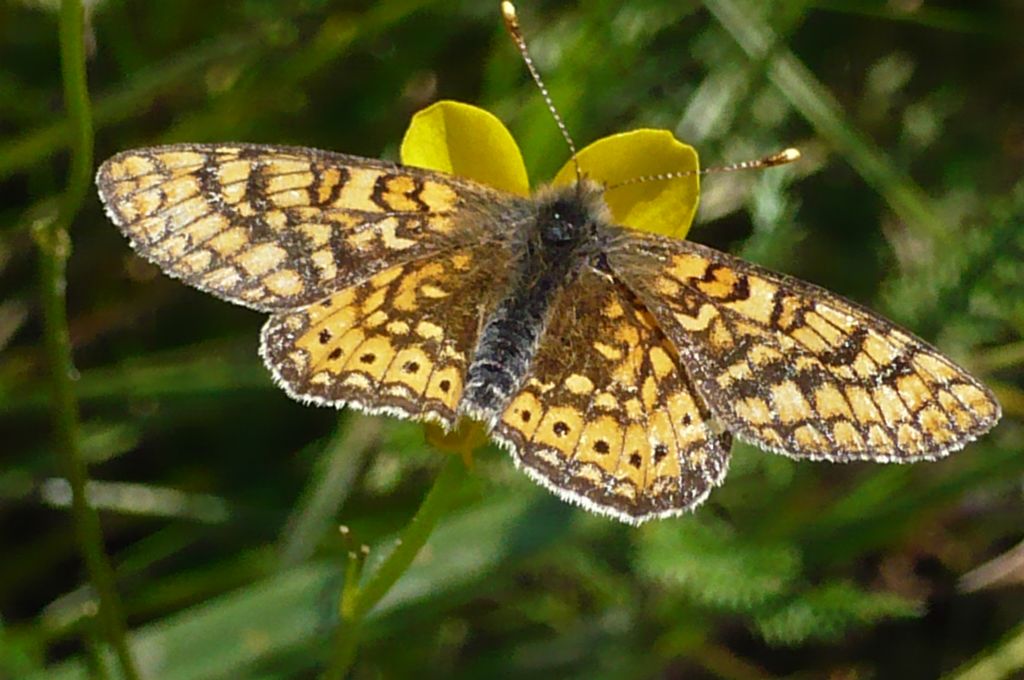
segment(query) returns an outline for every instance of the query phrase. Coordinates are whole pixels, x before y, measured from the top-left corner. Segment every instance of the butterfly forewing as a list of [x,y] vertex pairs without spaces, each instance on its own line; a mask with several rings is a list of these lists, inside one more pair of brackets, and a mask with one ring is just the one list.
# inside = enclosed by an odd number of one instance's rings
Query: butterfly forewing
[[708,410],[679,366],[674,347],[629,291],[606,275],[587,269],[561,292],[551,308],[550,321],[521,390],[513,396],[493,433],[510,448],[517,463],[536,479],[570,501],[629,522],[676,514],[694,508],[725,477],[731,440],[729,434],[715,431]]
[[613,267],[650,310],[679,351],[680,359],[713,413],[736,435],[765,448],[797,457],[843,461],[860,459],[901,462],[935,458],[957,449],[991,428],[1001,415],[998,403],[983,385],[928,344],[878,316],[824,289],[772,272],[694,243],[625,232],[613,245],[609,257]]
[[233,144],[185,144],[126,151],[111,158],[98,169],[97,184],[109,215],[129,239],[135,250],[171,275],[232,302],[267,311],[293,308],[314,302],[330,292],[361,281],[384,268],[442,250],[468,235],[467,224],[479,223],[501,196],[479,185],[435,172],[397,166],[386,162],[304,148]]

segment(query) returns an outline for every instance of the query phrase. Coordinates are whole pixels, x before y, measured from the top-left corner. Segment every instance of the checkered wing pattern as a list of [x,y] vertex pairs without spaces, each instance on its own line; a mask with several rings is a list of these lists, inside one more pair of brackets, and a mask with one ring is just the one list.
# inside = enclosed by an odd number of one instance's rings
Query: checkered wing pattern
[[311,305],[271,316],[262,332],[261,354],[279,384],[294,398],[313,403],[355,407],[365,412],[380,412],[418,420],[430,420],[451,428],[457,419],[456,408],[463,391],[465,370],[479,334],[481,319],[494,304],[496,292],[502,290],[504,270],[494,271],[489,265],[496,253],[492,251],[482,258],[479,249],[466,248],[389,267],[360,283],[342,289]]
[[369,159],[304,148],[234,144],[183,144],[126,151],[111,158],[100,167],[96,181],[109,215],[139,254],[161,267],[167,273],[226,300],[268,312],[313,303],[329,293],[360,282],[391,266],[451,248],[467,237],[480,238],[473,226],[493,222],[489,212],[515,199],[452,176]]
[[493,435],[510,449],[518,465],[558,495],[587,508],[634,524],[655,517],[679,514],[698,505],[726,474],[731,437],[714,426],[707,407],[681,368],[675,348],[634,295],[610,277],[588,269],[562,291],[552,305],[550,320],[523,386],[511,400],[496,426]]
[[982,384],[928,344],[869,311],[824,289],[778,274],[697,244],[625,231],[610,247],[608,255],[612,268],[645,304],[676,348],[682,364],[713,414],[735,435],[770,450],[796,457],[837,461],[862,460],[904,462],[941,457],[988,431],[1000,417],[999,404]]

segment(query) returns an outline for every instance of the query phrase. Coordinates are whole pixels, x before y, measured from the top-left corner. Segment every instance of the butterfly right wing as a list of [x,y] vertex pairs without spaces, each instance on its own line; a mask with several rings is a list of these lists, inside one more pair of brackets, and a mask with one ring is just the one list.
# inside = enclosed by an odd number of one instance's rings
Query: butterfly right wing
[[472,226],[494,224],[493,211],[508,207],[519,199],[449,175],[380,161],[305,148],[240,144],[180,144],[121,152],[100,165],[96,180],[106,211],[137,252],[175,278],[229,301],[267,312],[310,304],[331,292],[357,283],[387,268],[438,252],[485,234]]
[[552,303],[549,321],[522,387],[509,401],[492,434],[512,454],[515,462],[535,480],[565,500],[631,524],[692,511],[725,478],[732,437],[717,428],[702,398],[680,365],[675,348],[634,294],[606,275],[587,268]]
[[937,458],[959,449],[993,427],[1000,417],[1000,405],[985,386],[930,345],[875,314],[828,291],[691,242],[623,230],[611,243],[607,256],[616,274],[640,297],[678,349],[681,361],[714,414],[739,438],[792,457],[839,461],[864,460],[900,462]]

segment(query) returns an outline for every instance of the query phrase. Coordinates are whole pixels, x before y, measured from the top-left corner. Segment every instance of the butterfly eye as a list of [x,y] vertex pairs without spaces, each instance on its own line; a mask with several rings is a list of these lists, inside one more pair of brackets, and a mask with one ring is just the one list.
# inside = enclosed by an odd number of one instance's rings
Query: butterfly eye
[[587,216],[581,206],[574,205],[571,201],[558,200],[542,209],[539,223],[541,238],[546,242],[554,245],[567,243],[578,239],[587,220]]
[[567,242],[572,240],[575,229],[572,222],[563,218],[559,213],[555,212],[541,226],[541,236],[544,241],[553,244],[558,244]]

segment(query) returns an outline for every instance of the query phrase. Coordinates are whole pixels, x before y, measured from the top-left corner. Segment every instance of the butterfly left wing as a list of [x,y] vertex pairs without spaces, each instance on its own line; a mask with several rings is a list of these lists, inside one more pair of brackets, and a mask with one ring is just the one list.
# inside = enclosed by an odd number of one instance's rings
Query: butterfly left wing
[[680,367],[674,348],[633,294],[606,275],[587,269],[552,302],[549,321],[523,386],[511,399],[491,434],[512,453],[515,462],[533,478],[565,500],[630,523],[679,514],[695,508],[725,476],[731,442],[730,434],[717,430],[705,405]]
[[479,334],[480,322],[493,308],[508,276],[508,267],[502,267],[501,251],[467,247],[391,266],[360,283],[343,288],[308,306],[273,314],[262,329],[260,353],[277,382],[293,399],[336,407],[351,406],[365,412],[390,414],[417,420],[431,420],[451,429],[457,419],[456,407],[462,394],[465,370]]
[[382,269],[441,251],[482,235],[472,225],[495,224],[494,210],[511,207],[516,199],[471,181],[436,172],[309,148],[226,143],[222,144],[181,144],[124,151],[105,161],[98,170],[96,183],[110,218],[128,238],[133,248],[168,274],[223,299],[265,312],[307,305],[334,290],[361,282]]
[[97,173],[97,184],[109,215],[138,252],[169,274],[228,301],[274,313],[263,328],[261,354],[276,381],[295,399],[453,424],[464,370],[481,322],[504,285],[510,253],[509,226],[530,213],[528,201],[446,174],[309,148],[239,144],[184,144],[125,151],[104,162]]
[[988,389],[932,346],[869,311],[826,290],[765,269],[692,242],[621,230],[608,249],[610,267],[643,301],[678,350],[683,365],[714,414],[738,437],[774,451],[799,458],[904,462],[937,458],[960,448],[993,427],[1000,417],[1000,407]]

